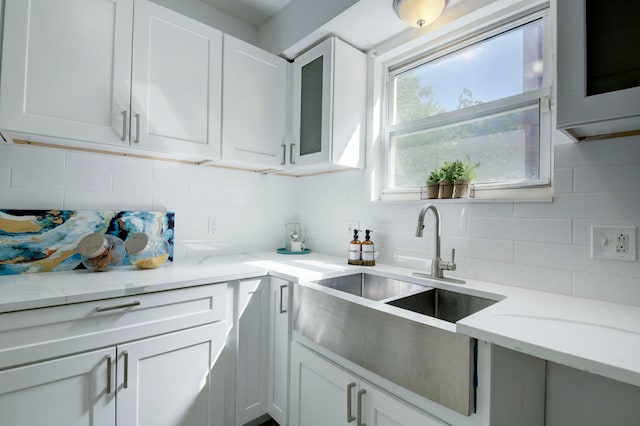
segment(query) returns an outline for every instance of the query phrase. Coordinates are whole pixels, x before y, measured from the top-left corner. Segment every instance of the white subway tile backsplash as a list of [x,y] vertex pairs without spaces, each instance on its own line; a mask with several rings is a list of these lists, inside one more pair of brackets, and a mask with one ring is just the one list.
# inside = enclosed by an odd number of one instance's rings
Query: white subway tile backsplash
[[612,220],[620,220],[639,218],[640,204],[640,197],[637,192],[618,192],[614,193],[600,193],[594,194],[588,193],[558,194],[551,203],[516,203],[515,218],[566,218],[573,219],[596,218],[606,218]]
[[[394,264],[416,270],[429,271],[433,250],[433,219],[427,218],[424,238],[414,237],[418,212],[426,201],[398,202],[370,202],[371,169],[298,178],[256,174],[221,168],[23,146],[1,145],[0,150],[0,208],[172,210],[176,212],[175,253],[177,260],[192,256],[230,254],[275,249],[284,245],[284,224],[295,220],[308,230],[308,245],[313,250],[347,258],[348,243],[352,236],[347,230],[347,220],[359,220],[362,228],[373,229],[378,262]],[[528,203],[436,202],[441,215],[443,258],[449,259],[451,248],[456,248],[457,271],[446,275],[473,278],[541,290],[640,305],[639,262],[596,261],[589,257],[590,229],[592,225],[628,225],[640,227],[640,197],[635,182],[640,176],[640,136],[599,142],[555,145],[554,202]],[[208,232],[208,217],[215,217],[217,226],[214,235]]]
[[573,273],[573,295],[575,296],[608,301],[616,303],[630,304],[640,306],[640,277],[626,277],[617,275],[613,275],[609,272],[603,274],[589,273],[577,271]]
[[71,151],[66,151],[66,170],[71,171],[84,171],[89,170],[93,172],[98,172],[131,176],[152,177],[153,173],[153,162],[149,160],[125,156],[113,155],[106,155],[94,153]]
[[11,170],[11,166],[7,165],[0,165],[0,187],[4,187],[8,188],[10,185]]
[[474,238],[446,237],[442,239],[442,253],[448,256],[452,249],[456,248],[456,257],[461,256],[467,258],[483,259],[504,262],[514,262],[514,242],[510,240],[478,239]]
[[[640,192],[640,185],[636,184],[640,181],[640,164],[627,165],[615,165],[592,167],[580,167],[575,169],[575,185],[574,192],[579,193],[622,192]],[[640,198],[640,194],[636,194],[636,197]]]
[[83,191],[69,190],[64,192],[64,209],[102,209],[125,210],[152,210],[152,199],[151,195],[136,191],[124,192],[105,192]]
[[565,244],[535,243],[515,241],[515,263],[558,269],[580,270],[584,270],[589,262],[590,252],[588,246],[582,246]]
[[111,175],[107,173],[88,171],[78,173],[62,171],[43,167],[39,168],[20,166],[13,166],[11,173],[11,188],[18,188],[67,189],[75,190],[98,191],[112,191],[112,186]]
[[590,142],[573,143],[556,145],[554,148],[554,164],[555,168],[594,167],[605,165],[638,164],[640,157],[640,136],[633,136],[629,137]]
[[562,243],[571,243],[572,239],[572,221],[568,219],[527,219],[505,218],[469,218],[469,236],[475,238],[507,240],[530,241]]
[[216,184],[212,181],[193,179],[189,179],[188,184],[188,190],[189,198],[197,199],[200,198],[212,198],[216,191]]
[[571,271],[559,269],[555,269],[509,263],[495,262],[477,259],[469,259],[467,276],[471,278],[531,289],[570,295],[572,286]]
[[570,168],[564,168],[560,169],[556,168],[554,172],[553,189],[555,194],[569,193],[573,192],[574,174],[574,169]]
[[9,165],[37,168],[44,168],[61,171],[65,169],[65,152],[62,150],[38,147],[0,144],[0,164],[5,165]]
[[25,188],[12,188],[6,189],[0,188],[0,208],[5,209],[64,209],[63,205],[64,191],[60,190],[35,189]]

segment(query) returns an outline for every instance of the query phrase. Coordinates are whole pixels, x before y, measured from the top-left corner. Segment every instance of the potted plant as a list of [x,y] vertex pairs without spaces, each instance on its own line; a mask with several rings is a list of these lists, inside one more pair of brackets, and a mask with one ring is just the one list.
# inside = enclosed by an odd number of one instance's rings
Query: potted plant
[[441,179],[439,191],[439,198],[443,199],[448,198],[452,198],[453,194],[454,184],[455,180],[460,177],[463,169],[463,163],[458,160],[452,162],[445,162],[440,172],[441,174]]
[[438,198],[439,192],[439,186],[442,179],[441,170],[433,170],[428,176],[426,180],[427,192],[427,198],[432,199]]
[[457,161],[458,165],[458,174],[456,180],[454,181],[453,198],[467,198],[469,195],[470,183],[475,179],[476,175],[476,170],[480,165],[480,163],[473,163],[467,159],[468,160],[464,163]]

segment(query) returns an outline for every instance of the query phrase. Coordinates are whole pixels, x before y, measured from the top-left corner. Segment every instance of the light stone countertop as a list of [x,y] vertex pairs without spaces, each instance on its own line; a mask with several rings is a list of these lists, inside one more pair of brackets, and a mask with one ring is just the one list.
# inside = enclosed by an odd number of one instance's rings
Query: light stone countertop
[[640,387],[640,307],[585,299],[472,280],[460,284],[416,278],[411,275],[413,271],[398,267],[380,264],[374,267],[347,266],[345,259],[316,253],[290,256],[270,252],[245,255],[211,257],[168,264],[156,270],[138,270],[132,266],[122,267],[103,273],[81,271],[0,276],[0,313],[124,296],[269,275],[296,282],[303,282],[360,272],[370,272],[390,277],[494,299],[499,302],[459,321],[455,326],[458,332],[517,351],[634,385]]

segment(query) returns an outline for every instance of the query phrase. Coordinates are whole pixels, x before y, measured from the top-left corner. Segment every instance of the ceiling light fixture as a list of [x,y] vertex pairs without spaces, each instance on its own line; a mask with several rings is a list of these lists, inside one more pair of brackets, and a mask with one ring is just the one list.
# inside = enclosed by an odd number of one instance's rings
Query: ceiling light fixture
[[435,21],[441,14],[448,2],[448,0],[393,0],[393,9],[398,16],[409,25],[415,27],[422,27]]

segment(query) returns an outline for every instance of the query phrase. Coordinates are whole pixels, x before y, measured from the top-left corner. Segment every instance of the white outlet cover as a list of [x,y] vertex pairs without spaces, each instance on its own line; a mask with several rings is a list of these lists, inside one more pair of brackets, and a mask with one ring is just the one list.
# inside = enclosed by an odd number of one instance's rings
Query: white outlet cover
[[[591,258],[596,259],[617,260],[635,262],[636,260],[637,241],[636,236],[636,227],[632,226],[591,226]],[[622,236],[626,237],[628,242],[628,248],[626,252],[616,251],[616,241]]]

